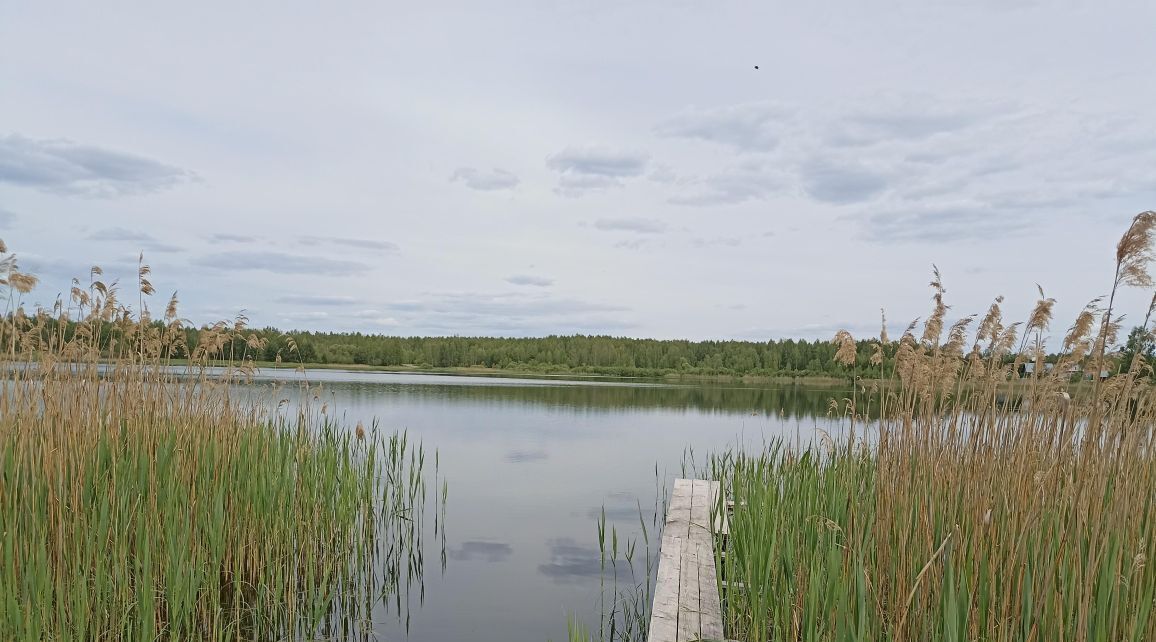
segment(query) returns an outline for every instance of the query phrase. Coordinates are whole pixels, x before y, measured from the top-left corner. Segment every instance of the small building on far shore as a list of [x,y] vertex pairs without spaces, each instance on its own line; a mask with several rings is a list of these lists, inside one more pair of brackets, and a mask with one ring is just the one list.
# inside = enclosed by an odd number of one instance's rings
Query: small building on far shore
[[[1027,362],[1022,365],[1021,370],[1021,377],[1031,376],[1031,375],[1035,374],[1036,368],[1036,362]],[[1055,367],[1054,363],[1043,363],[1045,375],[1046,374],[1053,372]]]

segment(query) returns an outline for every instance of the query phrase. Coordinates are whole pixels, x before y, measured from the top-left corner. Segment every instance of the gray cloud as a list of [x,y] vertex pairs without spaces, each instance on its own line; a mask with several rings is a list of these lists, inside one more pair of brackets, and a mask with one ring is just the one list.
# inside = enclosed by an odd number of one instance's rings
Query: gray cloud
[[618,249],[635,250],[639,250],[650,245],[647,239],[637,238],[632,239],[625,239],[614,242],[613,247]]
[[912,206],[902,209],[888,209],[871,213],[863,223],[862,228],[867,239],[878,242],[928,242],[983,241],[1019,233],[1029,229],[1038,222],[1030,213],[1021,211],[1013,213],[979,204],[961,204],[955,205]]
[[257,237],[253,236],[242,235],[223,233],[218,233],[207,236],[211,242],[228,243],[253,243],[257,241]]
[[513,551],[512,546],[506,543],[475,540],[463,542],[460,547],[451,549],[448,554],[450,558],[459,561],[483,561],[491,563],[502,562],[509,558]]
[[937,134],[959,131],[988,119],[1002,111],[991,105],[974,105],[942,102],[923,98],[902,97],[881,100],[869,106],[851,110],[839,117],[828,129],[826,143],[835,146],[861,147],[882,142],[926,139]]
[[648,175],[649,180],[662,184],[670,185],[679,183],[679,176],[672,167],[664,164],[656,164]]
[[856,163],[837,163],[825,160],[815,160],[803,165],[800,169],[802,184],[805,193],[816,200],[834,204],[845,204],[867,200],[884,190],[888,184],[885,177]]
[[397,321],[390,324],[404,328],[421,327],[423,332],[447,335],[480,334],[502,336],[528,336],[560,333],[564,334],[621,331],[634,327],[633,323],[620,318],[629,309],[621,306],[553,296],[541,291],[519,290],[499,293],[431,293],[419,299],[394,301],[381,304],[379,316]]
[[339,306],[353,304],[359,301],[353,297],[333,295],[287,295],[275,299],[275,302],[296,305],[321,306]]
[[[1075,219],[1124,196],[1144,204],[1138,195],[1156,196],[1156,172],[1146,160],[1145,146],[1118,146],[1120,138],[1146,139],[1149,128],[1121,123],[1114,119],[1053,110],[959,120],[961,129],[937,131],[932,139],[874,145],[857,153],[876,166],[892,168],[885,188],[869,195],[876,201],[858,218],[863,235],[873,242],[899,242],[920,241],[941,243],[1010,237],[1024,234],[1043,221],[1069,217]],[[861,200],[885,179],[880,175],[866,181],[862,193],[855,194],[854,186],[840,195]],[[929,124],[917,133],[934,129]]]
[[64,139],[33,139],[15,134],[0,137],[0,181],[59,194],[98,197],[113,197],[161,191],[195,179],[193,172],[168,165],[144,157],[88,145],[83,145]]
[[558,185],[554,191],[560,195],[570,197],[579,197],[589,192],[594,192],[622,186],[622,181],[618,178],[607,176],[575,174],[561,174],[558,180]]
[[454,171],[450,178],[450,182],[461,182],[470,189],[481,191],[495,191],[515,188],[520,182],[517,176],[512,173],[502,169],[496,168],[490,171],[479,170],[471,167],[460,167]]
[[198,257],[191,262],[196,266],[225,271],[265,271],[277,274],[343,276],[367,272],[371,267],[361,262],[291,254],[278,252],[221,252]]
[[646,172],[650,156],[640,152],[596,146],[568,148],[548,158],[546,162],[547,167],[559,173],[559,185],[556,191],[565,196],[579,196],[587,192],[601,190],[622,185],[623,180],[641,176]]
[[554,280],[549,278],[531,275],[518,274],[507,277],[505,281],[514,285],[527,286],[546,287],[553,284]]
[[697,248],[704,248],[717,246],[736,247],[742,244],[742,239],[737,237],[724,237],[700,238],[691,239],[691,245]]
[[150,241],[154,240],[152,236],[146,233],[117,227],[111,228],[104,228],[90,234],[87,239],[101,241]]
[[[730,334],[730,338],[740,340],[762,341],[775,338],[790,337],[814,340],[830,340],[839,330],[846,330],[852,333],[856,338],[866,338],[880,335],[880,323],[868,324],[839,322],[833,323],[825,322],[792,326],[768,327],[757,327],[744,329]],[[888,332],[890,336],[898,336],[897,328],[889,323]]]
[[679,205],[700,206],[711,206],[742,203],[747,201],[764,199],[784,189],[790,183],[781,170],[773,167],[767,162],[755,160],[745,162],[725,170],[696,179],[685,182],[688,188],[684,193],[669,197],[668,202]]
[[690,107],[658,125],[655,130],[660,136],[703,140],[729,146],[743,151],[767,151],[777,147],[783,134],[785,120],[789,119],[791,111],[782,106],[770,103],[747,103],[723,107],[705,108]]
[[[161,290],[180,289],[188,311],[266,307],[253,323],[276,325],[282,313],[327,312],[327,317],[295,321],[312,329],[362,330],[387,327],[399,334],[533,335],[578,331],[708,339],[753,326],[789,336],[802,328],[885,306],[901,319],[923,311],[924,290],[909,274],[933,259],[949,270],[982,263],[975,230],[989,230],[1002,291],[1062,276],[1051,295],[1077,306],[1098,290],[1101,270],[1082,266],[1107,259],[1131,215],[1156,203],[1156,112],[1148,62],[1156,53],[1139,0],[1099,13],[1068,3],[1042,3],[992,15],[988,4],[947,0],[926,12],[908,2],[885,15],[859,2],[823,14],[834,37],[817,42],[797,26],[815,22],[813,6],[745,3],[741,20],[709,3],[680,3],[656,22],[654,2],[616,4],[612,30],[596,9],[507,11],[462,5],[463,20],[444,21],[424,5],[400,13],[379,2],[341,15],[314,4],[288,16],[255,48],[244,31],[189,23],[146,12],[88,12],[81,30],[61,30],[50,3],[26,3],[19,28],[4,28],[1,49],[20,52],[21,74],[37,82],[7,82],[0,94],[0,136],[18,132],[26,138],[4,138],[0,206],[19,214],[14,231],[0,231],[24,259],[36,254],[79,262],[72,274],[86,279],[88,261],[130,260],[133,241],[89,241],[88,232],[116,224],[189,248],[185,255],[151,255]],[[203,254],[260,249],[353,262],[358,272],[339,281],[272,273],[262,268],[219,272],[189,262]],[[327,52],[327,74],[266,74],[260,83],[219,70],[309,66],[297,34],[323,22],[334,27],[314,34]],[[832,229],[831,252],[802,279],[782,283],[782,297],[754,297],[768,274],[786,273],[806,258],[808,243]],[[183,73],[158,73],[156,65],[133,65],[135,33],[155,34]],[[595,229],[596,218],[640,215],[668,222],[665,235]],[[883,178],[855,186],[807,172],[813,158],[859,168]],[[733,43],[776,42],[782,52],[807,52],[805,69],[782,55],[738,62]],[[152,159],[118,173],[83,155],[82,143]],[[397,37],[358,40],[356,47],[330,46],[325,37],[386,20]],[[401,252],[325,242],[311,248],[296,243],[300,234],[396,242]],[[374,299],[350,304],[274,303],[276,296],[364,294]],[[600,160],[563,148],[594,139],[634,153]],[[991,279],[971,277],[952,288],[955,305],[971,311],[974,290],[989,290]],[[458,300],[436,293],[456,282],[464,289],[486,288],[523,296]],[[425,36],[432,21],[445,29],[444,39],[487,54],[473,61]],[[1022,243],[1033,241],[1082,260],[1041,264]],[[502,280],[519,272],[557,278],[554,287],[515,286]],[[143,197],[72,202],[57,194],[141,193]],[[380,74],[380,61],[394,58],[407,50],[407,74]],[[836,281],[847,286],[836,304],[807,297]],[[472,191],[503,180],[496,166],[521,179],[513,190]],[[684,261],[689,253],[706,271],[647,269]],[[699,301],[688,314],[669,314],[671,297]],[[381,82],[333,101],[333,87],[360,87],[368,76]],[[51,280],[36,296],[67,292],[67,280]],[[740,235],[742,247],[691,245]],[[202,187],[180,167],[198,171],[214,183]],[[910,288],[870,288],[867,282],[908,283]],[[739,301],[750,305],[742,313],[716,307]],[[118,70],[88,83],[91,68]],[[407,96],[405,104],[382,105],[382,96]],[[259,239],[211,239],[214,232]],[[620,303],[630,309],[598,310],[598,304]],[[74,51],[84,51],[89,64],[75,65]],[[775,306],[785,296],[807,304]]]
[[18,218],[16,214],[8,210],[0,209],[0,228],[9,228],[16,220]]
[[386,303],[383,307],[392,311],[437,313],[449,315],[480,315],[506,317],[525,317],[562,316],[595,312],[618,312],[627,310],[621,306],[588,302],[564,298],[553,298],[545,295],[513,293],[487,294],[479,293],[442,293],[423,300]]
[[132,244],[136,249],[166,253],[182,252],[185,248],[178,246],[164,243],[159,241],[149,234],[142,232],[119,227],[113,227],[97,230],[86,237],[90,240],[106,242],[116,242]]
[[[21,254],[21,268],[42,279],[42,290],[55,287],[64,289],[74,278],[86,284],[89,282],[90,272],[94,264],[73,260],[42,256],[34,254],[28,255]],[[124,282],[135,281],[138,268],[138,264],[120,261],[98,261],[94,262],[103,270],[103,275],[95,277],[109,285],[117,280]]]
[[333,317],[329,312],[312,310],[314,311],[298,311],[281,313],[281,317],[285,320],[293,322],[302,321],[327,321]]
[[655,219],[632,217],[625,218],[599,218],[592,224],[596,229],[604,231],[625,231],[643,234],[660,234],[666,232],[668,228],[667,224],[661,220]]
[[360,321],[367,322],[372,326],[381,327],[391,327],[399,325],[399,321],[394,317],[385,312],[373,309],[365,309],[353,313],[352,317]]
[[386,241],[363,239],[339,238],[329,238],[328,241],[334,244],[363,249],[377,250],[391,252],[399,250],[399,246],[395,243]]
[[305,245],[310,245],[329,244],[360,249],[391,252],[400,251],[400,247],[395,243],[387,241],[368,239],[333,237],[307,236],[301,238],[300,242]]
[[[639,327],[637,323],[625,321],[619,318],[603,316],[588,316],[577,319],[562,317],[524,317],[509,319],[487,315],[462,315],[456,318],[444,318],[428,317],[421,320],[421,334],[440,336],[463,336],[536,337],[552,335],[601,335],[606,334],[623,335],[628,334],[637,335]],[[397,326],[407,328],[415,327],[412,322],[399,319]]]

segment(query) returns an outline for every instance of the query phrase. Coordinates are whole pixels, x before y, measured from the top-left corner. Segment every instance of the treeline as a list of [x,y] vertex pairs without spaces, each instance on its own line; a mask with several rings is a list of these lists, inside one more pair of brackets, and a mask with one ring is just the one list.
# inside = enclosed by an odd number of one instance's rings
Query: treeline
[[[459,337],[401,337],[358,333],[284,332],[275,328],[258,329],[220,324],[214,327],[184,328],[184,343],[161,351],[167,358],[189,358],[189,346],[213,345],[213,353],[226,360],[331,365],[352,365],[425,369],[482,368],[519,372],[648,377],[672,375],[788,377],[891,378],[895,371],[895,344],[882,351],[882,364],[875,361],[878,339],[855,341],[855,366],[847,367],[835,358],[838,348],[834,342],[825,340],[713,341],[666,340],[580,335],[531,338]],[[1144,353],[1146,363],[1156,363],[1156,344],[1144,328],[1134,328],[1123,346],[1112,350],[1112,358],[1105,365],[1111,375],[1128,369],[1134,355]],[[101,349],[126,340],[117,322],[94,326]],[[43,324],[44,341],[57,332],[58,322],[50,319]],[[78,330],[77,322],[68,322],[60,331],[66,341]],[[1046,355],[1046,363],[1057,363],[1059,354]],[[1015,354],[1003,355],[1004,364],[1012,363]],[[152,321],[158,332],[164,323]],[[1025,366],[1021,363],[1019,375],[1025,375]],[[1074,380],[1087,373],[1075,373]]]
[[[350,364],[388,367],[449,368],[478,367],[533,372],[556,372],[634,376],[659,376],[673,373],[707,375],[808,376],[848,377],[856,372],[834,362],[836,347],[829,341],[780,340],[763,342],[662,340],[580,335],[534,338],[446,337],[401,337],[348,333],[295,332],[287,334],[273,328],[247,330],[262,339],[259,349],[240,341],[234,348],[235,355],[262,361],[300,362],[306,364]],[[869,364],[872,351],[869,341],[858,343],[859,364]],[[189,330],[189,345],[196,345],[198,330]],[[879,365],[859,375],[880,374]],[[883,365],[884,372],[890,374],[892,366],[889,358]]]

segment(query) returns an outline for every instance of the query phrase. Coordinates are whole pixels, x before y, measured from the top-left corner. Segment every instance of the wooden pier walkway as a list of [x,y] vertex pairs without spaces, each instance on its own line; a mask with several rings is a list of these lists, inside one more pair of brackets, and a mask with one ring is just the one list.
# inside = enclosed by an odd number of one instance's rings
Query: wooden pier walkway
[[715,557],[716,536],[727,534],[727,510],[719,510],[720,482],[705,480],[677,479],[674,484],[662,535],[659,564],[647,642],[690,642],[696,640],[722,640],[724,635],[721,603]]

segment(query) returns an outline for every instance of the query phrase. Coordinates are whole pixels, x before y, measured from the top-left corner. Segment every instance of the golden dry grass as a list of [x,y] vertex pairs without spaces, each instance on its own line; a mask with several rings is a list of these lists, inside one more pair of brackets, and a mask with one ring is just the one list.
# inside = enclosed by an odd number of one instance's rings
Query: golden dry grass
[[[153,319],[147,306],[154,289],[142,259],[133,309],[122,303],[117,288],[101,281],[101,269],[92,268],[88,283],[75,282],[69,298],[49,310],[26,311],[19,300],[37,284],[9,255],[0,260],[0,284],[8,293],[8,307],[0,322],[0,368],[5,376],[0,393],[0,640],[216,640],[309,638],[367,629],[369,613],[384,601],[402,608],[409,584],[420,581],[424,454],[401,435],[384,436],[361,425],[352,433],[326,419],[324,408],[270,409],[239,393],[235,385],[253,371],[249,352],[260,348],[260,340],[246,330],[244,317],[203,330],[197,343],[189,346],[175,295],[167,301],[162,319]],[[229,363],[222,371],[204,367],[221,359]],[[187,366],[171,367],[176,357],[187,357]],[[310,399],[308,389],[294,393]]]
[[[1054,370],[1043,368],[1045,343],[1055,301],[1043,293],[1025,323],[1007,323],[998,298],[979,322],[969,347],[970,316],[945,329],[945,290],[937,270],[932,283],[934,308],[918,337],[914,324],[894,343],[881,336],[875,354],[895,355],[898,383],[875,388],[859,386],[852,397],[832,403],[847,439],[799,453],[775,446],[764,454],[721,454],[711,463],[714,474],[726,480],[737,503],[727,555],[718,561],[724,574],[729,634],[744,640],[1061,640],[1156,640],[1156,618],[1150,617],[1156,598],[1156,511],[1156,389],[1142,355],[1122,374],[1071,393],[1068,368],[1110,369],[1120,321],[1113,307],[1120,287],[1148,286],[1156,211],[1137,215],[1118,245],[1111,294],[1086,306],[1065,334]],[[1036,364],[1030,377],[1017,377],[1024,363]],[[842,346],[852,339],[842,332],[834,340]]]

